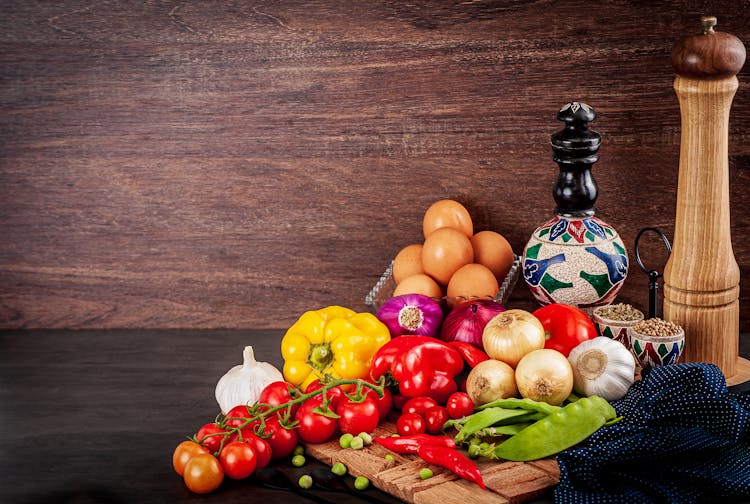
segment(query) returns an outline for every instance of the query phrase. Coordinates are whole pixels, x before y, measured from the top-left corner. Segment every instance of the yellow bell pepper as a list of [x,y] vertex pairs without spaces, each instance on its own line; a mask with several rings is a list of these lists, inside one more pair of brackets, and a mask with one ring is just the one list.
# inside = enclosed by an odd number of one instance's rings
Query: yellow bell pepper
[[319,310],[306,312],[288,329],[281,342],[281,350],[284,361],[283,374],[286,381],[304,390],[314,380],[329,374],[337,378],[352,379],[361,379],[368,378],[371,361],[377,350],[391,339],[388,328],[371,313],[358,313],[348,308],[337,306],[330,306]]

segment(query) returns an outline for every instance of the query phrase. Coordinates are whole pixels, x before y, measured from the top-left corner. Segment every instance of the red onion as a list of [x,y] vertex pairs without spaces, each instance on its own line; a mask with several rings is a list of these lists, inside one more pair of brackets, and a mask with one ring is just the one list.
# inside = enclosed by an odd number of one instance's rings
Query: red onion
[[430,297],[420,294],[405,294],[390,298],[382,305],[375,316],[387,326],[393,337],[410,334],[437,337],[443,318],[443,313],[439,304]]
[[477,300],[467,301],[460,304],[453,309],[444,320],[443,326],[440,334],[440,338],[445,341],[461,341],[469,343],[482,349],[482,335],[485,327],[492,318],[506,309],[500,304],[488,299],[475,299]]

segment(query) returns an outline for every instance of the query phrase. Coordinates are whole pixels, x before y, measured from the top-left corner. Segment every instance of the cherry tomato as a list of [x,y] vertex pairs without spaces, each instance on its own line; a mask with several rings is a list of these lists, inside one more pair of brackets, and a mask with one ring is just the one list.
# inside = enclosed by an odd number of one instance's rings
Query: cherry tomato
[[322,443],[329,440],[335,432],[338,425],[337,419],[328,417],[322,414],[315,412],[314,409],[322,406],[322,396],[316,396],[304,402],[297,412],[295,418],[299,423],[296,430],[299,437],[302,441],[315,444]]
[[[334,387],[326,390],[326,397],[329,401],[329,406],[333,411],[337,407],[338,403],[343,396],[345,392],[339,387]],[[319,389],[323,388],[323,385],[318,378],[307,386],[304,393],[309,393]],[[319,396],[314,397],[320,397],[322,401],[322,394]]]
[[241,431],[243,441],[253,447],[256,455],[256,464],[257,468],[261,468],[267,466],[272,457],[272,450],[270,444],[246,428]]
[[281,426],[277,417],[272,415],[270,418],[266,419],[266,432],[270,434],[266,440],[271,447],[272,455],[272,459],[278,459],[286,457],[292,453],[298,444],[298,436],[295,429],[287,429]]
[[257,463],[257,456],[251,444],[242,442],[232,442],[224,446],[220,454],[220,461],[226,476],[233,479],[243,479],[248,477],[255,471]]
[[469,395],[464,392],[454,392],[447,400],[446,407],[449,417],[455,419],[470,415],[474,412],[474,405]]
[[211,492],[220,486],[224,478],[224,471],[221,464],[217,458],[208,453],[196,455],[189,460],[186,465],[184,471],[184,481],[188,488],[193,492],[202,494]]
[[420,396],[418,397],[414,397],[410,399],[406,402],[402,408],[402,413],[415,413],[423,415],[427,409],[437,406],[438,404],[435,399],[425,396]]
[[377,393],[372,389],[367,389],[367,395],[373,399],[376,403],[378,409],[380,420],[384,419],[388,414],[391,410],[393,406],[393,396],[388,388],[384,388],[384,393],[383,397],[379,397]]
[[[269,384],[262,390],[258,398],[258,403],[267,404],[274,406],[285,404],[293,399],[294,387],[286,381],[277,381]],[[292,407],[292,416],[296,411],[297,407],[296,405]]]
[[380,418],[376,402],[368,395],[366,395],[362,401],[356,402],[347,397],[341,400],[335,412],[341,417],[337,420],[339,428],[342,433],[349,433],[356,435],[362,432],[372,433],[378,425]]
[[560,303],[554,303],[541,307],[532,313],[543,325],[546,337],[545,348],[557,350],[567,357],[572,349],[582,342],[593,338],[597,336],[596,328],[592,320],[580,308]]
[[448,413],[445,407],[439,406],[434,406],[426,410],[423,415],[422,415],[426,423],[426,431],[431,434],[436,434],[440,433],[444,424],[448,421],[449,417]]
[[201,445],[192,441],[187,441],[187,440],[180,443],[176,448],[173,454],[173,466],[175,470],[180,476],[184,476],[184,470],[185,466],[190,459],[196,455],[204,453],[209,453],[208,449]]
[[397,419],[397,431],[399,435],[405,436],[414,434],[425,433],[426,431],[426,422],[422,416],[416,413],[404,413]]
[[206,447],[210,453],[216,453],[219,449],[224,438],[224,435],[213,435],[215,434],[226,433],[229,432],[219,426],[215,423],[207,423],[199,429],[195,437],[198,443],[199,443]]
[[226,415],[225,425],[229,427],[239,427],[245,423],[246,419],[251,417],[248,406],[244,405],[238,405],[228,411]]

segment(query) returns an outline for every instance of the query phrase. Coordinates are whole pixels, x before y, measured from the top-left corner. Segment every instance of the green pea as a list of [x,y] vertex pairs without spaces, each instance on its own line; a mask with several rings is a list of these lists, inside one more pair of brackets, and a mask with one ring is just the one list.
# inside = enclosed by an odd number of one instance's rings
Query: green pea
[[616,410],[604,399],[597,396],[590,396],[566,405],[554,413],[549,415],[526,428],[522,431],[497,446],[493,453],[494,457],[515,461],[526,461],[540,459],[558,453],[583,441],[600,428],[608,421],[617,418]]
[[482,410],[494,407],[498,407],[506,409],[520,409],[542,413],[548,415],[554,413],[561,408],[558,406],[551,405],[543,401],[538,401],[528,398],[519,399],[517,398],[506,398],[498,400],[480,406],[476,409]]
[[355,479],[354,483],[354,487],[358,490],[364,490],[369,487],[370,482],[367,478],[363,476],[360,476]]
[[354,437],[351,441],[349,446],[351,449],[358,450],[362,449],[364,446],[364,441],[359,437]]
[[521,409],[506,409],[497,407],[493,407],[478,412],[471,415],[459,431],[455,438],[456,442],[462,442],[474,433],[498,423],[508,421],[512,419],[526,415],[528,411]]
[[349,433],[345,433],[340,437],[339,442],[341,448],[346,449],[350,447],[350,444],[354,437],[353,435]]
[[347,473],[347,469],[345,465],[342,463],[338,462],[333,465],[331,469],[331,472],[336,475],[341,476],[345,475]]
[[372,437],[369,433],[365,432],[360,432],[357,437],[361,438],[363,440],[364,446],[368,446],[372,444]]
[[294,449],[293,454],[294,455],[304,455],[305,451],[304,452],[304,447],[300,445],[299,445]]
[[419,473],[419,477],[423,480],[429,479],[433,476],[433,472],[428,468],[422,468]]
[[296,455],[291,459],[292,464],[296,467],[301,467],[305,464],[306,460],[304,456],[302,455]]
[[393,456],[389,454],[386,454],[385,457],[385,459],[389,461],[393,461],[395,460]]
[[298,484],[300,488],[307,489],[311,488],[313,484],[313,480],[311,476],[309,475],[303,475],[298,479]]

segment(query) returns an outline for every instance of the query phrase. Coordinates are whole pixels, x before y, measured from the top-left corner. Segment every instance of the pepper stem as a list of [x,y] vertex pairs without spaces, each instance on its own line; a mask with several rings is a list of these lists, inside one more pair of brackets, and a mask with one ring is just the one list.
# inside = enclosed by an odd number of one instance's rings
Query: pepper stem
[[315,370],[321,373],[331,365],[334,356],[329,343],[319,343],[317,344],[312,344],[308,356],[307,364]]

